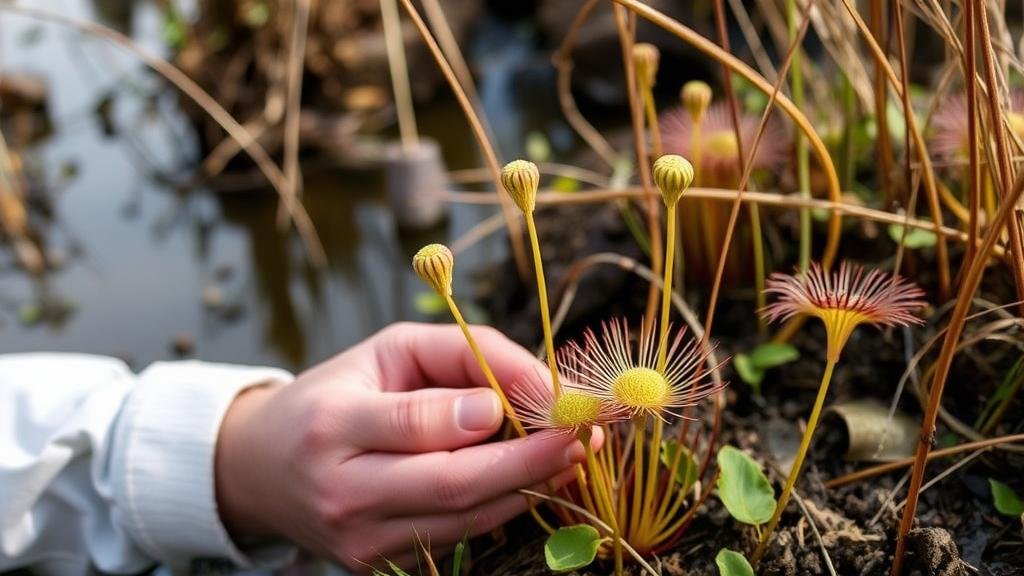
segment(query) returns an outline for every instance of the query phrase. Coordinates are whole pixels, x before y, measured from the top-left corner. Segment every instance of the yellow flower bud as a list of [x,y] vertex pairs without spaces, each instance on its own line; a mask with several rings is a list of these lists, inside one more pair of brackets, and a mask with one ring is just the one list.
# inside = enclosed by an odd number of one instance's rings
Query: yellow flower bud
[[653,166],[653,176],[655,183],[661,192],[665,203],[669,207],[674,206],[685,191],[692,183],[694,176],[694,170],[690,162],[681,156],[668,154],[658,157]]
[[680,96],[684,106],[695,123],[701,120],[709,107],[713,97],[712,89],[708,84],[702,81],[690,81],[685,84],[681,91]]
[[532,213],[535,207],[536,198],[540,177],[538,169],[534,163],[524,160],[515,160],[505,165],[501,174],[502,183],[507,192],[514,202],[524,214]]
[[452,275],[454,263],[453,255],[449,248],[442,244],[428,244],[420,249],[414,256],[412,262],[414,270],[421,279],[441,295],[451,295]]
[[636,72],[636,76],[638,81],[641,86],[649,89],[654,86],[659,64],[660,57],[660,53],[657,47],[649,43],[636,43],[633,47],[632,56]]

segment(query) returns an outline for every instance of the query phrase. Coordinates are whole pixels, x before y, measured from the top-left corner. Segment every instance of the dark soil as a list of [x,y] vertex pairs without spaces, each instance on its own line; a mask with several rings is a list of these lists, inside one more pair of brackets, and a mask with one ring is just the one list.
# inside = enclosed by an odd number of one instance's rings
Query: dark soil
[[[905,497],[905,486],[892,493],[903,474],[895,472],[828,491],[822,482],[865,466],[843,460],[845,437],[824,423],[817,434],[797,489],[821,535],[818,540],[801,510],[791,501],[759,572],[766,575],[829,575],[821,548],[825,548],[838,575],[888,575],[900,513],[893,505]],[[1021,458],[992,451],[964,466],[921,495],[915,530],[910,534],[906,573],[933,576],[969,574],[1000,575],[1024,574],[1021,520],[999,515],[993,507],[987,479],[994,476],[1020,489]],[[816,323],[808,322],[791,342],[801,351],[801,360],[770,372],[758,396],[726,366],[725,377],[730,380],[720,443],[743,448],[767,466],[774,461],[773,443],[780,429],[795,438],[812,405],[824,362],[824,330]],[[563,294],[557,287],[572,263],[591,253],[611,251],[645,261],[614,205],[547,208],[537,213],[553,310]],[[872,397],[887,405],[907,364],[902,332],[860,328],[848,344],[829,391],[829,404],[843,399]],[[757,541],[754,530],[731,519],[715,496],[710,497],[674,549],[659,559],[665,575],[717,575],[713,557],[726,547],[750,555]],[[638,323],[647,292],[646,282],[616,266],[601,265],[583,275],[580,289],[558,338],[569,339],[609,318],[624,316]],[[534,286],[517,280],[513,266],[507,262],[478,285],[480,300],[488,304],[494,325],[524,345],[535,347],[541,338]],[[472,574],[505,575],[549,574],[543,559],[544,533],[526,516],[507,526],[498,542],[484,541],[475,544]],[[982,351],[959,356],[947,386],[944,407],[970,425],[1014,358],[988,362]],[[746,350],[765,339],[757,333],[752,289],[725,289],[714,336],[724,355]],[[877,240],[856,237],[864,227],[852,223],[844,241],[847,258],[869,261]],[[994,270],[983,288],[996,301],[1011,301],[1007,279]],[[1019,404],[1012,407],[996,435],[1020,432],[1022,415]],[[693,309],[702,312],[709,282],[687,282],[703,291],[685,294]],[[931,263],[920,258],[904,269],[929,290],[930,281],[915,272],[933,269]],[[906,391],[899,407],[918,420],[921,411],[915,396]],[[913,331],[915,349],[936,332],[931,325]],[[930,464],[926,481],[951,466],[953,459]],[[595,565],[580,576],[611,573],[609,565]],[[950,435],[941,424],[936,436],[941,441]]]

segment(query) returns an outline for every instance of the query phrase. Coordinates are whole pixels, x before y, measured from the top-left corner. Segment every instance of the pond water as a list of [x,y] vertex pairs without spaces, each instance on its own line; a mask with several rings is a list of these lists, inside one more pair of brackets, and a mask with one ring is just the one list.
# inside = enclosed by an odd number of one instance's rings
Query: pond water
[[[67,29],[0,12],[0,64],[5,72],[34,72],[47,80],[53,133],[23,152],[30,175],[52,207],[52,217],[38,230],[49,252],[66,262],[41,278],[32,278],[17,266],[9,250],[0,250],[0,352],[51,350],[122,356],[138,369],[156,360],[175,358],[174,340],[188,341],[194,348],[191,356],[207,360],[277,365],[296,370],[328,357],[397,319],[426,319],[414,303],[424,288],[408,266],[411,254],[426,241],[450,241],[494,211],[491,207],[451,206],[446,226],[412,236],[399,234],[381,194],[381,175],[345,172],[329,166],[306,167],[305,201],[330,259],[327,268],[317,272],[306,265],[298,239],[275,232],[276,197],[269,193],[225,193],[172,185],[190,174],[201,159],[195,134],[179,106],[178,95],[132,57],[106,42]],[[495,126],[507,155],[526,130],[548,121],[523,117],[510,94],[511,70],[536,56],[523,41],[494,47],[481,40],[475,48],[491,61],[480,88],[489,115],[502,119]],[[167,54],[160,40],[162,19],[153,3],[124,0],[34,0],[29,4],[85,19],[98,20],[128,33],[149,51]],[[438,102],[418,111],[421,131],[439,140],[450,169],[482,165],[460,114],[451,102]],[[505,258],[504,240],[498,236],[475,246],[459,258],[457,270],[463,295],[471,293],[471,278],[482,264]],[[485,26],[502,26],[490,19]]]

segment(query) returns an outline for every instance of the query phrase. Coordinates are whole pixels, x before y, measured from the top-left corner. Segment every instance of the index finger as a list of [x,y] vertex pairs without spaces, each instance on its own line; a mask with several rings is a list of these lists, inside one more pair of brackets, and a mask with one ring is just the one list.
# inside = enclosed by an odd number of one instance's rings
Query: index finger
[[[458,388],[467,387],[489,387],[489,382],[458,325],[443,325],[408,323],[400,323],[386,329],[373,338],[373,346],[378,365],[382,389],[386,391],[405,391],[429,386]],[[542,365],[531,353],[490,326],[470,326],[469,331],[500,386],[506,390]]]

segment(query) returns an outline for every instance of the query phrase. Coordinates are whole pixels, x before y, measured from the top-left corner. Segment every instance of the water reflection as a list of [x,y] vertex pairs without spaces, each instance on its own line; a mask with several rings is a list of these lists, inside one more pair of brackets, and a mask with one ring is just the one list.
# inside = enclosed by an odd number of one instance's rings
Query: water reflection
[[[297,370],[329,356],[395,320],[421,318],[412,303],[423,289],[409,268],[411,253],[425,241],[449,241],[492,212],[490,208],[462,207],[449,213],[448,226],[412,236],[397,234],[389,212],[382,203],[380,175],[339,171],[318,161],[306,167],[305,202],[328,253],[327,269],[311,269],[295,236],[279,233],[276,226],[277,198],[269,192],[214,193],[210,190],[182,187],[199,158],[195,138],[177,104],[177,98],[127,56],[76,33],[6,15],[0,22],[4,70],[32,69],[48,83],[54,134],[22,151],[30,162],[44,168],[35,185],[51,207],[32,211],[41,246],[54,255],[64,254],[63,263],[34,278],[15,266],[7,249],[0,252],[0,351],[66,350],[122,356],[139,367],[189,349],[198,358],[222,361],[275,364]],[[99,18],[150,40],[159,34],[159,17],[150,2],[97,2],[94,10],[86,2],[39,2],[83,18]],[[456,107],[446,104],[421,113],[424,133],[458,145],[443,148],[453,168],[477,165],[476,153]],[[472,295],[470,278],[479,265],[504,256],[501,240],[477,247],[459,261],[458,274],[466,296]],[[30,29],[42,31],[31,44],[17,41]]]

